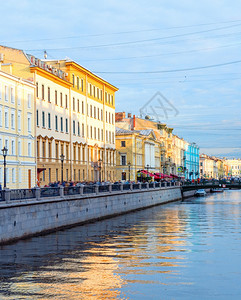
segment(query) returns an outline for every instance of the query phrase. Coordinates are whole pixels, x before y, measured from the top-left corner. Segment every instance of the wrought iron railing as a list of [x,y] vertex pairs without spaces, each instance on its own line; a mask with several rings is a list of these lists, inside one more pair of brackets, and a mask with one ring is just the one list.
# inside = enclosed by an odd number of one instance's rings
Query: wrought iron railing
[[147,189],[148,186],[149,189],[166,187],[172,187],[178,185],[179,187],[179,183],[175,182],[161,182],[157,183],[151,182],[149,183],[117,183],[113,184],[97,185],[92,184],[92,185],[73,186],[61,187],[63,186],[53,187],[48,187],[28,189],[20,189],[4,190],[0,190],[0,201],[6,201],[26,199],[37,199],[50,197],[67,196],[73,195],[92,194],[109,192],[137,190],[142,189]]
[[60,196],[60,188],[58,187],[43,187],[45,188],[41,188],[40,191],[40,197],[49,197]]
[[10,192],[10,200],[16,200],[27,199],[31,199],[36,198],[36,190],[34,189],[11,189]]

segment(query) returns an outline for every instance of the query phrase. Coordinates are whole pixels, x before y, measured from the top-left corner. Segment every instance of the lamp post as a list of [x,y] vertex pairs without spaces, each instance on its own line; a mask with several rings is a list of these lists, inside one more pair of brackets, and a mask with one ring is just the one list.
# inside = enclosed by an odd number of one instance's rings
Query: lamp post
[[8,150],[4,145],[4,149],[3,147],[2,151],[4,159],[4,188],[6,188],[6,158]]
[[128,162],[128,166],[129,178],[129,183],[130,181],[130,170],[131,164],[132,163]]
[[62,186],[63,184],[63,166],[65,155],[64,157],[63,152],[60,156],[61,162],[61,176]]
[[102,164],[101,166],[102,162],[102,161],[100,158],[98,161],[99,175],[99,182],[101,182],[101,168]]

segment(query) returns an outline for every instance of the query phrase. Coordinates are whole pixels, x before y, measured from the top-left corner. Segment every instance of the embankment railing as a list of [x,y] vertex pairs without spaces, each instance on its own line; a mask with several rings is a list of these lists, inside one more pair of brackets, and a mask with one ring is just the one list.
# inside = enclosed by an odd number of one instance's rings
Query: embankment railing
[[63,186],[53,187],[46,187],[40,188],[38,187],[30,189],[8,189],[0,190],[0,202],[4,201],[8,202],[16,200],[21,200],[21,201],[34,199],[39,200],[46,198],[53,197],[62,197],[66,196],[77,195],[81,196],[89,194],[96,194],[118,192],[134,191],[140,190],[162,188],[172,187],[176,186],[180,186],[180,182],[157,182],[159,183],[153,182],[149,183],[120,183],[100,185],[96,184],[88,185],[68,186],[64,187]]

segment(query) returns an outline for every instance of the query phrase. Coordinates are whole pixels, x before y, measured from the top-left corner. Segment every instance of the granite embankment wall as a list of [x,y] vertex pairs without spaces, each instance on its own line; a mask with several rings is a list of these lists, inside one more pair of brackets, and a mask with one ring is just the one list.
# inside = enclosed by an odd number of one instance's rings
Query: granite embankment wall
[[87,195],[78,195],[48,198],[37,200],[13,201],[9,203],[2,202],[0,205],[0,244],[8,243],[20,239],[57,230],[62,228],[85,223],[126,213],[132,211],[178,200],[182,198],[180,187],[170,187],[166,188],[162,188],[116,192]]
[[[183,195],[183,199],[189,198],[194,196],[195,193],[197,189],[192,189],[194,190],[184,191],[182,197]],[[210,193],[210,188],[205,189],[206,192],[209,193]]]

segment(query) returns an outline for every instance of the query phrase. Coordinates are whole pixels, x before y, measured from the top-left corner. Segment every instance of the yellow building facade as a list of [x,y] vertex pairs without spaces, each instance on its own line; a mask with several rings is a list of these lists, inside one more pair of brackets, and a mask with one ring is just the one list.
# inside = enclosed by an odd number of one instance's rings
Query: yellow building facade
[[226,168],[226,176],[229,177],[233,177],[240,178],[241,176],[241,159],[225,159],[224,164],[225,162]]
[[38,178],[38,182],[41,186],[52,182],[61,180],[61,164],[60,155],[64,154],[64,161],[63,166],[64,170],[63,179],[75,181],[98,181],[96,180],[114,181],[116,176],[115,169],[116,154],[115,153],[115,93],[118,89],[106,81],[87,70],[73,61],[67,60],[41,60],[31,55],[27,55],[21,50],[0,46],[0,53],[3,58],[4,63],[11,65],[13,74],[20,76],[31,81],[36,85],[35,104],[36,133],[37,139],[36,145]]
[[35,186],[36,182],[36,164],[35,159],[36,155],[35,148],[35,122],[34,124],[35,108],[34,98],[35,92],[35,86],[30,82],[22,79],[11,74],[12,73],[11,64],[0,64],[0,182],[3,187],[4,179],[4,172],[2,150],[5,146],[8,150],[6,160],[6,184],[7,188],[15,189],[24,188],[31,188]]
[[155,135],[156,139],[159,144],[160,162],[158,168],[156,159],[156,169],[160,170],[157,172],[163,173],[168,175],[172,174],[178,176],[182,176],[178,172],[178,166],[184,166],[184,152],[187,146],[187,142],[175,135],[173,135],[173,128],[169,128],[166,124],[164,124],[147,119],[143,119],[135,116],[132,117],[130,113],[126,118],[126,114],[122,112],[120,113],[116,113],[116,126],[128,130],[143,130],[148,129],[152,130]]
[[145,170],[151,173],[160,173],[160,144],[157,140],[155,134],[152,129],[140,130],[129,130],[121,128],[116,127],[116,151],[117,155],[116,160],[117,180],[126,180],[137,181],[137,175],[141,170]]

